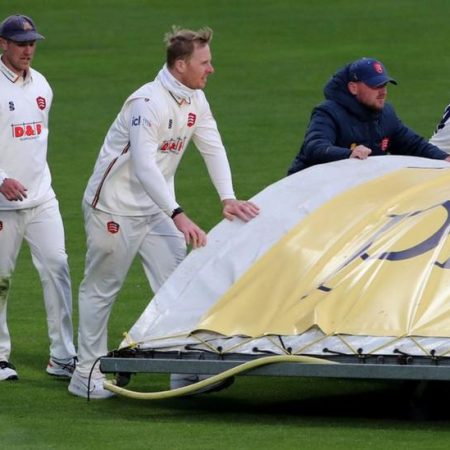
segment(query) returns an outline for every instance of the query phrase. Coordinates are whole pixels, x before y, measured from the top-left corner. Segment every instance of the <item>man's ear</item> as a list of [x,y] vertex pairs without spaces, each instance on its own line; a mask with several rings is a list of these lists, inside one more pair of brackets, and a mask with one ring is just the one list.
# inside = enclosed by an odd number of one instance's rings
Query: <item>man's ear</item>
[[0,38],[0,47],[4,52],[6,49],[7,43],[6,39],[5,39],[1,37]]
[[178,73],[182,74],[185,72],[186,66],[186,61],[182,59],[177,59],[174,64],[174,68]]
[[352,81],[349,81],[347,85],[349,91],[352,95],[356,95],[357,93],[357,83]]

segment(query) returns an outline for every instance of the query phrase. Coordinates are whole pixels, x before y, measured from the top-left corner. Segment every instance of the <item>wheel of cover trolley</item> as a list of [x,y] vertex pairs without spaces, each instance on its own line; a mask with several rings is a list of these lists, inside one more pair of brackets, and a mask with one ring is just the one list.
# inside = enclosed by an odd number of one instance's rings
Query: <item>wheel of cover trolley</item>
[[120,387],[123,387],[128,385],[130,381],[132,373],[128,372],[118,372],[116,376],[116,380],[115,384]]

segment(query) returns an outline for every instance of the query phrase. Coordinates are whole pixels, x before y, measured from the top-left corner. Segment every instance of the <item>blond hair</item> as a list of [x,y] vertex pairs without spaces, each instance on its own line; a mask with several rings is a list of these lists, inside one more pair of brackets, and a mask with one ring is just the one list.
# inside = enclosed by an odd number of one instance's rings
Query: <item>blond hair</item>
[[166,33],[164,40],[166,47],[166,61],[168,68],[172,67],[177,59],[189,60],[189,59],[197,46],[202,47],[209,44],[212,38],[213,32],[209,27],[204,27],[196,31],[188,29],[182,29],[176,26],[173,26],[171,32]]

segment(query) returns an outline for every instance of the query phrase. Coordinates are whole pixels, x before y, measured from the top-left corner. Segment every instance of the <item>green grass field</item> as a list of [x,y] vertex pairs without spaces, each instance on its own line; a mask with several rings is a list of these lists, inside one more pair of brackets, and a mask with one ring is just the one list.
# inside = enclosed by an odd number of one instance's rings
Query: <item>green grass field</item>
[[[39,45],[33,67],[45,74],[54,89],[49,160],[65,224],[73,284],[75,328],[77,324],[77,292],[83,270],[85,248],[80,199],[105,133],[128,94],[154,77],[164,60],[163,35],[174,24],[196,28],[207,24],[216,31],[212,46],[215,71],[206,90],[229,154],[238,196],[245,199],[283,177],[301,142],[312,107],[322,99],[322,86],[337,68],[361,56],[375,56],[383,61],[400,86],[390,88],[390,98],[404,122],[428,138],[450,99],[449,81],[450,69],[448,27],[450,4],[447,0],[381,0],[375,3],[352,0],[122,0],[18,0],[11,2],[0,3],[1,18],[20,11],[33,16],[46,40]],[[450,442],[448,415],[431,420],[411,420],[404,395],[399,383],[334,380],[241,377],[228,391],[201,397],[144,403],[123,398],[88,402],[68,395],[66,382],[52,379],[44,372],[49,352],[40,282],[33,268],[28,249],[24,246],[15,272],[9,306],[9,324],[13,340],[12,362],[17,366],[21,381],[0,384],[0,448],[5,449],[229,449],[448,449]],[[221,207],[194,147],[189,150],[177,178],[178,201],[207,230],[220,220]],[[139,264],[133,265],[110,320],[110,347],[114,349],[148,303],[151,293]],[[167,376],[138,375],[135,383],[147,389],[161,390],[167,388]],[[450,397],[437,392],[444,402]]]

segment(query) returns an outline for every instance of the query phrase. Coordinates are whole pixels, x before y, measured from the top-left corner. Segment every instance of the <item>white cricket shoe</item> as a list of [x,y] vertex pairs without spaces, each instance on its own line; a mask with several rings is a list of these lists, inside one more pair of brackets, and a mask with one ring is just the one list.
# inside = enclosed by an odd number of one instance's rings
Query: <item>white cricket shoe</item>
[[93,374],[89,381],[89,376],[83,376],[77,369],[73,373],[71,380],[68,387],[68,391],[72,394],[80,397],[92,399],[103,399],[111,397],[115,395],[115,394],[103,388],[103,382],[107,379],[104,375],[97,373]]
[[76,367],[76,363],[77,361],[76,357],[65,360],[58,360],[54,358],[50,358],[47,366],[46,371],[48,374],[56,377],[67,378],[71,378]]
[[10,363],[6,361],[0,361],[0,381],[5,381],[18,380],[18,375],[16,371],[14,366]]
[[[170,374],[170,388],[171,390],[189,386],[193,384],[206,379],[210,377],[210,375],[186,374]],[[209,386],[200,389],[189,395],[217,392],[227,388],[234,383],[234,377],[231,377],[217,382]]]

